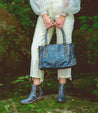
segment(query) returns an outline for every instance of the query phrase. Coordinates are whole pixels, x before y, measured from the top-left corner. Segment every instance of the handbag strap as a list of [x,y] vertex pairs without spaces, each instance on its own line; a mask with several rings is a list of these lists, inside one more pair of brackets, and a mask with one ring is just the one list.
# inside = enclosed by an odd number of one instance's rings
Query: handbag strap
[[[61,31],[63,35],[63,44],[66,45],[66,42],[65,33],[62,27],[61,30]],[[45,36],[45,45],[48,45],[47,40],[47,35],[48,29],[46,29]]]

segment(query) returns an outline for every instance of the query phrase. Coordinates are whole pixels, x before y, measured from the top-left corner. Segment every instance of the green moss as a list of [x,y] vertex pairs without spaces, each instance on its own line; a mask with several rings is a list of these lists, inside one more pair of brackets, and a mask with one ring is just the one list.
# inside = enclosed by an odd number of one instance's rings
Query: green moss
[[13,97],[11,100],[11,98],[7,100],[1,100],[0,103],[0,113],[7,113],[11,112],[28,113],[34,112],[32,113],[55,113],[53,112],[58,113],[63,113],[64,111],[68,112],[67,111],[69,112],[70,110],[70,113],[96,113],[97,111],[97,103],[91,102],[87,100],[77,98],[73,97],[67,95],[66,97],[67,99],[66,103],[57,103],[55,99],[56,99],[57,95],[48,95],[50,96],[46,95],[44,100],[38,101],[31,104],[26,105],[22,105],[19,103],[21,99],[25,98],[27,97]]

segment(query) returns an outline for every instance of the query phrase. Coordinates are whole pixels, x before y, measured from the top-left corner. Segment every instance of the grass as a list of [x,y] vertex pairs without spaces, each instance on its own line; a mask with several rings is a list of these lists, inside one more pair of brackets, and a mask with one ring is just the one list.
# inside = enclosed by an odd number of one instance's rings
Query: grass
[[[20,100],[25,99],[27,97],[30,92],[30,85],[28,80],[24,80],[24,82],[20,82],[13,84],[13,82],[9,82],[10,84],[7,83],[7,87],[1,86],[0,97],[0,113],[98,113],[98,105],[97,101],[89,101],[92,100],[89,94],[88,97],[90,98],[85,98],[82,96],[80,96],[78,95],[83,93],[82,91],[75,89],[74,90],[70,89],[71,82],[66,82],[68,83],[66,88],[66,103],[57,103],[56,100],[58,89],[58,81],[56,80],[56,76],[51,76],[51,77],[49,76],[42,85],[43,86],[43,90],[45,95],[45,99],[42,101],[38,101],[31,104],[26,105],[22,105],[20,104]],[[70,94],[75,91],[76,90],[75,95]],[[71,91],[67,91],[68,89]],[[52,77],[52,79],[50,78]],[[85,94],[86,96],[86,93]]]
[[27,98],[25,97],[21,97],[23,96],[18,97],[16,94],[16,97],[10,98],[6,100],[1,100],[0,103],[0,113],[98,113],[98,104],[94,102],[91,102],[87,100],[77,98],[70,96],[67,95],[67,97],[66,95],[67,99],[66,103],[57,103],[56,100],[55,101],[57,95],[53,94],[55,95],[46,95],[44,100],[38,101],[31,104],[26,105],[22,105],[19,103],[21,99]]

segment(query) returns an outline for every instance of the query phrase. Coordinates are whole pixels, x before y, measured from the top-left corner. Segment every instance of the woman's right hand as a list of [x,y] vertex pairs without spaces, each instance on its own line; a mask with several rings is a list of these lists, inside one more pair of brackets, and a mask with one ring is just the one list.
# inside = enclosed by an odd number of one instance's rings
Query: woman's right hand
[[54,23],[47,14],[43,14],[45,15],[42,15],[43,20],[46,27],[48,29],[54,26]]

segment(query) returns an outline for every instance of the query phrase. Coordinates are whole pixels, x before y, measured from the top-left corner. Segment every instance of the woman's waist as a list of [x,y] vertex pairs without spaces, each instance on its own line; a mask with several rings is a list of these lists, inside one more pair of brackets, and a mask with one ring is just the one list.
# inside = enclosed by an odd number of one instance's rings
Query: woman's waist
[[44,0],[49,3],[52,2],[56,2],[65,1],[63,0]]
[[46,5],[51,6],[56,6],[63,5],[64,1],[65,0],[45,0],[46,4]]
[[56,13],[54,14],[59,13],[62,11],[63,5],[63,0],[46,0],[46,5],[47,11],[51,13]]
[[[64,2],[64,0],[46,0],[46,6],[48,15],[51,17],[59,16],[61,13],[63,8]],[[73,18],[73,15],[68,14],[65,16]]]

